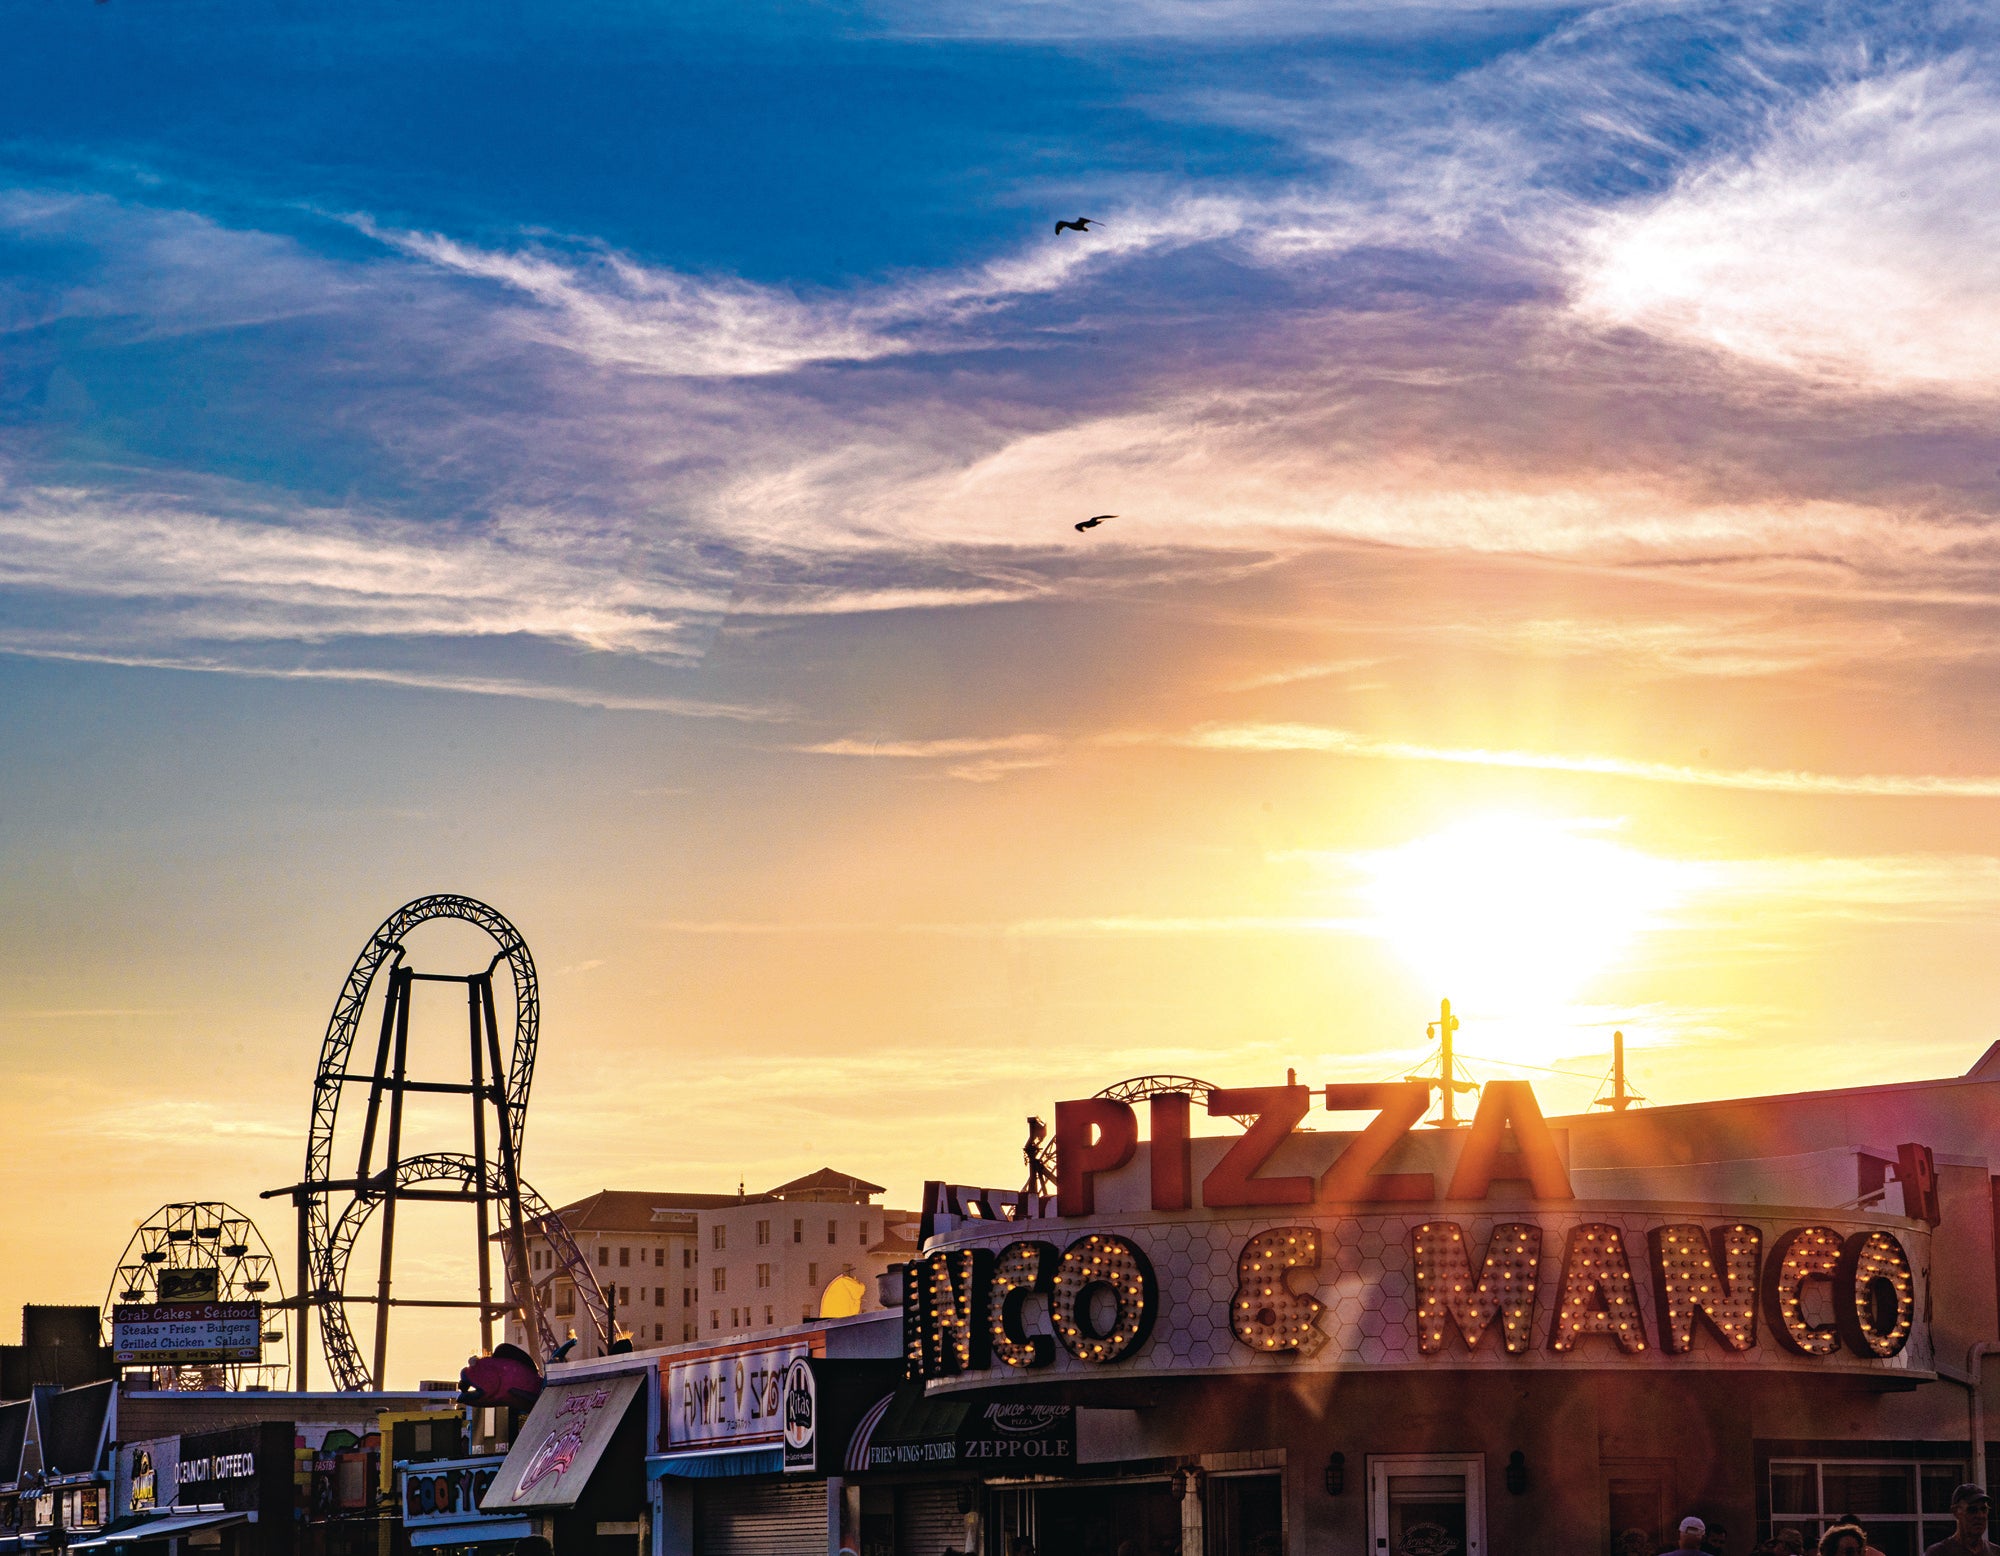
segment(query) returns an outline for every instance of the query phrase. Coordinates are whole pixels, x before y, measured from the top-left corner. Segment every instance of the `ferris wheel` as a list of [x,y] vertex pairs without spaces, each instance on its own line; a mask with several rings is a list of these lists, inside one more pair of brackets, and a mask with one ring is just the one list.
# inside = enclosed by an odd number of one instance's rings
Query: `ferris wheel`
[[110,1338],[114,1308],[125,1305],[180,1301],[258,1302],[263,1305],[262,1346],[275,1348],[276,1361],[150,1367],[153,1387],[161,1390],[236,1389],[253,1386],[282,1391],[289,1379],[289,1316],[277,1265],[255,1222],[226,1202],[177,1202],[162,1206],[136,1229],[114,1272],[100,1314],[106,1341]]

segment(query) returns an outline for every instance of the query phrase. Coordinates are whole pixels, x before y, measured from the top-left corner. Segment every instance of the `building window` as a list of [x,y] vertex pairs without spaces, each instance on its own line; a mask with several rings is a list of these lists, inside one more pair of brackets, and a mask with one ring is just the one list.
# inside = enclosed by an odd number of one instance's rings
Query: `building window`
[[759,1289],[771,1287],[771,1266],[767,1264],[759,1264],[756,1268],[756,1282]]
[[725,1267],[714,1267],[711,1272],[712,1284],[712,1290],[717,1293],[726,1291],[726,1276],[727,1272]]
[[807,1304],[802,1309],[801,1323],[810,1323],[813,1318],[813,1309],[811,1305]]
[[597,1249],[597,1262],[601,1268],[609,1265],[609,1247],[601,1244]]
[[864,1221],[858,1225],[859,1239],[862,1246],[865,1247],[869,1244],[868,1224]]
[[719,1330],[720,1326],[719,1319],[719,1310],[711,1310],[711,1327],[712,1331]]
[[742,1327],[742,1321],[740,1317],[740,1309],[732,1307],[731,1314],[732,1329],[736,1329]]
[[620,1267],[629,1267],[630,1263],[630,1255],[631,1251],[629,1247],[621,1247],[619,1250],[619,1263]]
[[771,1223],[767,1220],[761,1220],[756,1223],[756,1241],[759,1246],[768,1245],[771,1241]]
[[827,1223],[827,1241],[830,1245],[837,1243],[838,1239],[837,1221],[830,1218]]
[[807,1267],[807,1279],[809,1286],[817,1287],[819,1283],[818,1268],[817,1263],[809,1263]]
[[793,1219],[793,1243],[798,1244],[803,1243],[803,1235],[804,1221],[800,1219]]
[[558,1316],[569,1316],[575,1313],[575,1287],[566,1283],[557,1288],[556,1294],[555,1309]]
[[654,1254],[655,1254],[654,1263],[656,1267],[664,1267],[665,1261],[665,1247],[655,1247]]
[[684,1324],[683,1329],[683,1338],[684,1342],[693,1342],[696,1338],[696,1326],[692,1324]]
[[695,1267],[698,1250],[692,1247],[683,1248],[683,1269]]
[[1949,1503],[1953,1488],[1966,1480],[1964,1463],[1955,1461],[1774,1459],[1769,1463],[1771,1536],[1785,1529],[1797,1529],[1810,1546],[1844,1513],[1860,1509],[1869,1532],[1870,1544],[1888,1552],[1919,1551],[1955,1532]]
[[664,1326],[656,1323],[653,1327],[654,1331],[653,1338],[656,1343],[661,1342],[664,1336]]
[[629,1287],[618,1287],[617,1300],[620,1307],[630,1307],[630,1294]]
[[712,1230],[712,1236],[713,1248],[717,1251],[724,1250],[726,1246],[726,1226],[717,1223]]
[[766,1305],[764,1312],[764,1323],[768,1326],[774,1325],[775,1321],[774,1316],[774,1310],[772,1306]]

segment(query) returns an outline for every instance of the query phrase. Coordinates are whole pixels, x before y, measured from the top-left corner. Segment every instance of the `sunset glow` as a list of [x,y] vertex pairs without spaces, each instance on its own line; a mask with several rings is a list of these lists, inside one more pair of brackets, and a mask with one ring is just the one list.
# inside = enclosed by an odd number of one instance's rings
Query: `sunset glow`
[[[848,0],[840,4],[316,8],[75,1],[14,8],[0,66],[0,1125],[15,1144],[0,1305],[100,1299],[120,1247],[160,1204],[213,1198],[252,1208],[286,1271],[297,1182],[321,1040],[357,949],[397,905],[437,892],[489,902],[533,949],[543,1017],[521,1172],[553,1204],[606,1188],[753,1191],[832,1165],[914,1205],[924,1182],[1020,1183],[1023,1119],[1132,1075],[1189,1074],[1226,1086],[1410,1074],[1448,997],[1475,1077],[1531,1076],[1550,1115],[1589,1107],[1616,1030],[1652,1104],[1963,1072],[2000,1032],[2000,301],[2000,32],[1933,8],[1311,6],[1288,0]],[[415,1308],[393,1342],[398,1376],[446,1376],[464,1357],[459,1316]],[[413,1205],[405,1230],[413,1297],[450,1291],[463,1258]],[[463,997],[429,984],[415,997],[414,1053],[465,1055]],[[463,974],[491,955],[434,924],[411,964]],[[471,1129],[459,1097],[412,1104],[412,1127]]]
[[1498,1016],[1548,1015],[1578,995],[1689,893],[1692,872],[1614,841],[1602,827],[1519,814],[1476,816],[1399,847],[1360,857],[1368,879],[1363,891],[1383,935],[1433,987]]

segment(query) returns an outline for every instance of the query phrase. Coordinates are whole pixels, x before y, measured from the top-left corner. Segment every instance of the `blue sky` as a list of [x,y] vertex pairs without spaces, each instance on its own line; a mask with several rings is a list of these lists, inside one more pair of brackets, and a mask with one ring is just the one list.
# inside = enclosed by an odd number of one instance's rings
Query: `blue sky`
[[[1416,1063],[1425,1012],[1451,993],[1495,1060],[1548,1065],[1553,1106],[1585,1105],[1612,1025],[1631,1029],[1657,1098],[1880,1078],[1888,1063],[1961,1068],[1989,1037],[2000,831],[1993,640],[2000,399],[2000,97],[1990,19],[1960,6],[1344,6],[1282,0],[418,7],[70,1],[15,9],[0,76],[0,1016],[6,1123],[88,1194],[4,1229],[61,1246],[85,1300],[131,1219],[185,1192],[247,1198],[294,1171],[317,1032],[360,938],[398,902],[435,889],[485,895],[524,928],[549,978],[534,1178],[555,1200],[614,1182],[710,1188],[833,1164],[897,1186],[1010,1172],[1020,1114],[1146,1068],[1253,1079],[1294,1064],[1356,1079]],[[1639,914],[1621,951],[1527,1003],[1405,943],[1372,889],[1415,845],[1501,813],[1591,877],[1614,838]],[[1495,936],[1524,916],[1503,878],[1479,908]],[[138,1062],[152,1089],[106,1087]]]

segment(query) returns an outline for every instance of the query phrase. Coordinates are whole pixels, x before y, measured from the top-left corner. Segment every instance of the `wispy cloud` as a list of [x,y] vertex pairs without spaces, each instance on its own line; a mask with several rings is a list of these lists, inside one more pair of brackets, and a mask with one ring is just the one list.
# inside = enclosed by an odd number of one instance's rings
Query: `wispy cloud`
[[258,508],[227,514],[156,496],[19,485],[0,487],[0,588],[129,602],[157,613],[163,631],[192,638],[309,640],[337,636],[532,636],[583,647],[671,656],[682,648],[690,615],[718,610],[725,600],[680,580],[627,575],[597,550],[610,541],[523,513],[478,526],[426,525],[350,511]]
[[1598,327],[1627,326],[1703,346],[1833,387],[1872,394],[1925,388],[1990,395],[2000,382],[2000,216],[1988,194],[2000,156],[2000,98],[1964,58],[1887,72],[1832,89],[1786,116],[1755,149],[1691,171],[1658,200],[1604,212],[1584,234],[1578,252],[1575,304],[1578,317]]
[[1053,737],[1040,734],[1019,734],[999,737],[955,737],[909,740],[845,737],[818,743],[793,746],[793,750],[808,754],[912,760],[927,760],[1004,752],[1044,751],[1053,744]]
[[1045,240],[965,269],[841,292],[806,293],[727,277],[688,275],[602,248],[485,250],[445,236],[388,229],[362,214],[346,217],[355,227],[403,254],[458,275],[497,283],[529,305],[508,318],[529,336],[608,366],[667,376],[726,377],[778,374],[813,363],[852,362],[988,344],[966,328],[1013,302],[1052,293],[1090,270],[1101,272],[1137,255],[1233,235],[1246,225],[1243,204],[1228,198],[1181,197],[1159,207],[1114,207],[1088,241],[1053,243]]
[[803,754],[926,762],[944,761],[946,775],[964,781],[989,784],[1016,772],[1049,766],[1056,758],[1060,742],[1049,734],[1028,733],[997,737],[951,737],[927,739],[874,739],[847,737],[790,748]]
[[2000,798],[2000,777],[1920,774],[1835,774],[1800,770],[1722,769],[1633,760],[1614,756],[1559,754],[1516,750],[1437,746],[1365,736],[1345,729],[1295,723],[1214,724],[1172,739],[1174,743],[1201,749],[1240,752],[1319,752],[1350,757],[1571,773],[1711,788],[1810,795],[1939,798]]
[[0,638],[0,654],[27,658],[281,680],[375,684],[482,697],[516,698],[617,711],[646,712],[747,722],[771,721],[783,717],[781,710],[748,705],[597,690],[548,682],[386,668],[250,664],[221,657],[123,655],[13,645]]
[[725,937],[815,936],[941,936],[949,938],[1047,940],[1283,935],[1320,935],[1334,933],[1376,933],[1374,921],[1361,917],[1318,914],[1282,915],[1219,914],[1170,916],[1114,915],[1087,917],[1051,917],[991,922],[947,922],[674,920],[663,923],[660,929],[672,934]]

